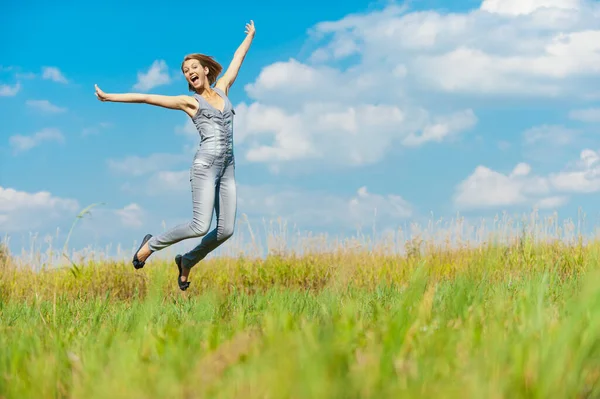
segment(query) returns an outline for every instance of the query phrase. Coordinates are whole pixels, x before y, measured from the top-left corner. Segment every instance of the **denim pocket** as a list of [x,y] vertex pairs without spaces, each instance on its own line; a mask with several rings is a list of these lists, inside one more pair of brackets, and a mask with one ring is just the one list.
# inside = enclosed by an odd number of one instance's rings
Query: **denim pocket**
[[195,166],[199,166],[204,168],[208,168],[212,166],[213,165],[215,160],[215,156],[204,153],[198,153],[194,159],[193,165]]
[[213,112],[207,109],[203,109],[200,115],[208,119],[212,119],[215,115]]

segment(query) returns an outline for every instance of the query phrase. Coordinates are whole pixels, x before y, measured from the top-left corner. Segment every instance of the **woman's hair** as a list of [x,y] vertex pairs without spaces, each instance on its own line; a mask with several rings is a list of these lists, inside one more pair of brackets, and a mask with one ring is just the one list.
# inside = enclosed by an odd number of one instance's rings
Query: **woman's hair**
[[[183,65],[186,61],[191,60],[195,60],[199,61],[202,67],[207,67],[209,71],[207,76],[209,83],[211,86],[216,82],[217,78],[222,71],[222,66],[210,56],[205,55],[196,53],[186,55],[181,65],[182,73],[183,71]],[[189,90],[194,92],[194,88],[188,83]]]

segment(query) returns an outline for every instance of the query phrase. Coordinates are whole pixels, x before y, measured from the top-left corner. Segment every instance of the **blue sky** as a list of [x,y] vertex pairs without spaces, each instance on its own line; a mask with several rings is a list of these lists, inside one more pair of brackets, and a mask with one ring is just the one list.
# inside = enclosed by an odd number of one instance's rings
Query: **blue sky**
[[155,233],[191,217],[188,173],[197,137],[184,113],[138,104],[100,103],[93,94],[96,82],[105,92],[147,92],[172,95],[189,93],[179,67],[184,54],[196,52],[212,55],[226,67],[244,36],[244,25],[253,18],[258,32],[229,97],[236,108],[235,137],[239,192],[238,229],[240,237],[248,230],[241,214],[246,214],[254,227],[281,216],[300,229],[318,232],[352,234],[359,225],[370,231],[376,210],[376,226],[383,231],[453,216],[459,213],[474,222],[503,213],[521,215],[537,207],[543,215],[557,211],[561,217],[576,217],[579,206],[587,213],[588,223],[596,224],[600,186],[600,157],[597,136],[600,123],[600,31],[596,22],[600,12],[597,0],[414,1],[406,3],[345,1],[340,6],[308,0],[300,7],[274,7],[268,3],[232,2],[225,13],[187,2],[105,2],[101,5],[38,2],[6,5],[0,19],[0,34],[4,38],[0,61],[0,234],[9,236],[13,252],[29,247],[31,233],[56,236],[53,246],[61,246],[76,214],[90,203],[104,202],[78,225],[71,243],[74,248],[115,246],[121,244],[128,252],[146,232]]

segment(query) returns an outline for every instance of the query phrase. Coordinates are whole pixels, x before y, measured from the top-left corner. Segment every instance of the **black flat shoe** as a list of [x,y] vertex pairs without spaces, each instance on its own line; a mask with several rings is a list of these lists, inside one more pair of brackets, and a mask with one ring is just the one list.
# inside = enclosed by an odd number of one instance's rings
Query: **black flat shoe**
[[182,270],[182,264],[181,266],[182,256],[178,254],[175,258],[175,261],[179,271],[178,282],[179,287],[182,291],[186,291],[190,284],[189,280],[184,282],[181,280]]
[[147,234],[144,238],[140,246],[134,255],[133,260],[132,262],[135,269],[140,269],[144,267],[146,261],[142,262],[138,260],[137,254],[144,245],[152,238],[152,234]]

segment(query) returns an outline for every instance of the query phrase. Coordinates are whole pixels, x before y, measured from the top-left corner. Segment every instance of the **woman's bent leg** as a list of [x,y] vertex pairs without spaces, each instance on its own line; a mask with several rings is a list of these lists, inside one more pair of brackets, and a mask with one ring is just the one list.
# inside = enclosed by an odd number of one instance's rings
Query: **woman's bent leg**
[[192,165],[190,172],[190,177],[193,207],[193,216],[192,221],[177,226],[166,232],[152,238],[149,242],[149,248],[153,251],[158,251],[178,242],[185,239],[204,236],[208,232],[212,219],[212,215],[214,207],[215,195],[216,168],[213,166],[206,166],[196,163]]
[[195,265],[232,236],[234,231],[237,211],[237,194],[235,176],[235,168],[233,162],[226,166],[226,167],[217,187],[215,208],[217,217],[217,227],[207,234],[197,246],[187,253],[183,255],[182,266],[189,269]]

